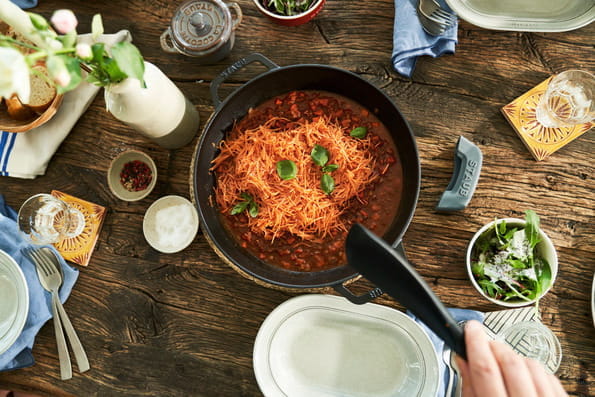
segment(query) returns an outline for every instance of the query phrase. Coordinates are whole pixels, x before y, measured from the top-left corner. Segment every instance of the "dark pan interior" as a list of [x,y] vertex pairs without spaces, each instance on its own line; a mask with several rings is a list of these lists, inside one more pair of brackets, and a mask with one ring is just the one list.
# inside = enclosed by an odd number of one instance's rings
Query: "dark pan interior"
[[353,73],[332,67],[319,65],[295,65],[271,70],[249,81],[228,97],[215,112],[204,129],[194,161],[193,187],[203,232],[207,234],[219,253],[223,253],[228,260],[248,274],[265,282],[288,288],[315,288],[328,286],[349,280],[357,275],[354,269],[346,265],[319,272],[293,272],[267,264],[240,247],[222,226],[217,209],[212,206],[209,197],[213,193],[214,177],[209,171],[212,159],[217,155],[217,145],[234,121],[243,117],[251,107],[255,107],[266,100],[293,90],[323,90],[342,95],[359,103],[375,114],[389,130],[397,148],[403,167],[403,193],[399,210],[388,231],[383,237],[387,242],[394,244],[400,241],[413,215],[417,201],[420,183],[420,169],[417,149],[414,137],[408,124],[394,104],[382,91]]

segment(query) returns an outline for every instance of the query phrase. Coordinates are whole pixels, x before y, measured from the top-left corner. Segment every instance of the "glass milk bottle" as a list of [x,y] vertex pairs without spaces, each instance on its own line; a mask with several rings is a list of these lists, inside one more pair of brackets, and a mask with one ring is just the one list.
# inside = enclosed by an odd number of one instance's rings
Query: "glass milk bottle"
[[179,148],[189,143],[195,136],[199,128],[199,115],[193,104],[189,101],[175,84],[158,68],[149,62],[145,62],[145,70],[144,77],[146,88],[143,88],[138,80],[133,78],[128,78],[121,82],[105,87],[105,100],[108,111],[115,117],[133,128],[162,147],[169,149]]

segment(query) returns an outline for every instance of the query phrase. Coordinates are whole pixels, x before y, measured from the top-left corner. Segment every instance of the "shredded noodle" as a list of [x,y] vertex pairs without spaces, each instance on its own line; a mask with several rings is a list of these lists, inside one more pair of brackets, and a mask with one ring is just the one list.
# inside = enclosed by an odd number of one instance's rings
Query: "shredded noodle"
[[[254,217],[244,214],[235,216],[246,216],[250,230],[271,240],[288,233],[306,240],[319,241],[338,232],[347,232],[348,226],[341,216],[352,200],[356,200],[378,176],[374,169],[375,162],[373,146],[369,135],[361,140],[353,137],[340,126],[323,117],[319,117],[310,122],[303,122],[282,130],[271,127],[278,118],[273,118],[255,129],[240,131],[234,128],[227,140],[220,141],[220,154],[213,160],[212,170],[216,172],[217,182],[215,190],[216,202],[221,212],[229,214],[233,207],[242,200],[241,193],[248,193],[253,197],[259,208],[258,216]],[[315,164],[310,156],[313,146],[322,145],[330,154],[328,164],[337,164],[340,168],[330,173],[335,181],[335,189],[328,195],[320,188],[322,172],[321,167]],[[281,160],[292,160],[297,166],[297,175],[294,179],[282,180],[276,172],[276,163]]]

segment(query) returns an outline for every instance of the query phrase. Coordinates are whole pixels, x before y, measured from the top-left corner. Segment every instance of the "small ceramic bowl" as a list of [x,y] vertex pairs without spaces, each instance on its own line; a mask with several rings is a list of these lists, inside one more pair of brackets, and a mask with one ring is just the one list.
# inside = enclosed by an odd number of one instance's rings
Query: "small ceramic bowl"
[[197,233],[199,225],[199,220],[197,211],[194,205],[188,200],[183,197],[174,195],[169,195],[156,200],[146,211],[143,221],[143,231],[146,241],[155,249],[163,253],[175,253],[181,251],[191,244]]
[[558,260],[556,251],[552,242],[542,229],[539,230],[539,236],[540,242],[536,245],[535,250],[543,258],[548,262],[551,272],[551,279],[549,285],[534,299],[530,301],[519,300],[517,301],[505,301],[496,299],[491,297],[486,294],[478,283],[472,271],[471,262],[474,247],[479,237],[493,230],[495,225],[505,221],[508,226],[515,226],[519,228],[524,228],[526,223],[524,219],[510,218],[503,218],[491,222],[482,227],[472,238],[468,247],[466,255],[466,264],[468,275],[473,285],[481,295],[490,301],[501,306],[508,307],[520,307],[529,305],[534,303],[547,293],[554,283],[558,269]]
[[321,11],[326,0],[315,0],[309,9],[299,14],[291,16],[286,16],[277,14],[269,10],[262,5],[261,0],[253,0],[256,6],[260,12],[268,17],[275,22],[281,25],[288,26],[297,26],[308,22],[311,20]]
[[[135,201],[140,200],[148,196],[156,185],[157,177],[157,169],[153,160],[146,154],[137,150],[131,150],[120,153],[117,157],[113,159],[108,170],[107,177],[108,185],[112,193],[118,198],[125,201]],[[151,179],[147,186],[141,190],[128,190],[121,181],[123,168],[128,164],[135,161],[140,161],[148,166],[151,172]]]

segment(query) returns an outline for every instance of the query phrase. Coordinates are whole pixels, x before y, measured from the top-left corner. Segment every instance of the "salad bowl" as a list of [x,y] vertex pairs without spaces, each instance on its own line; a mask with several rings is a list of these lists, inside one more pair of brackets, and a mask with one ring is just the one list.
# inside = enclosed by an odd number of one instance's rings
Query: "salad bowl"
[[518,307],[525,306],[535,303],[549,291],[555,280],[558,269],[558,260],[555,248],[551,240],[539,226],[539,219],[533,211],[527,211],[526,219],[508,218],[497,219],[485,225],[473,236],[467,249],[466,258],[467,272],[472,283],[479,293],[493,303],[506,307]]

